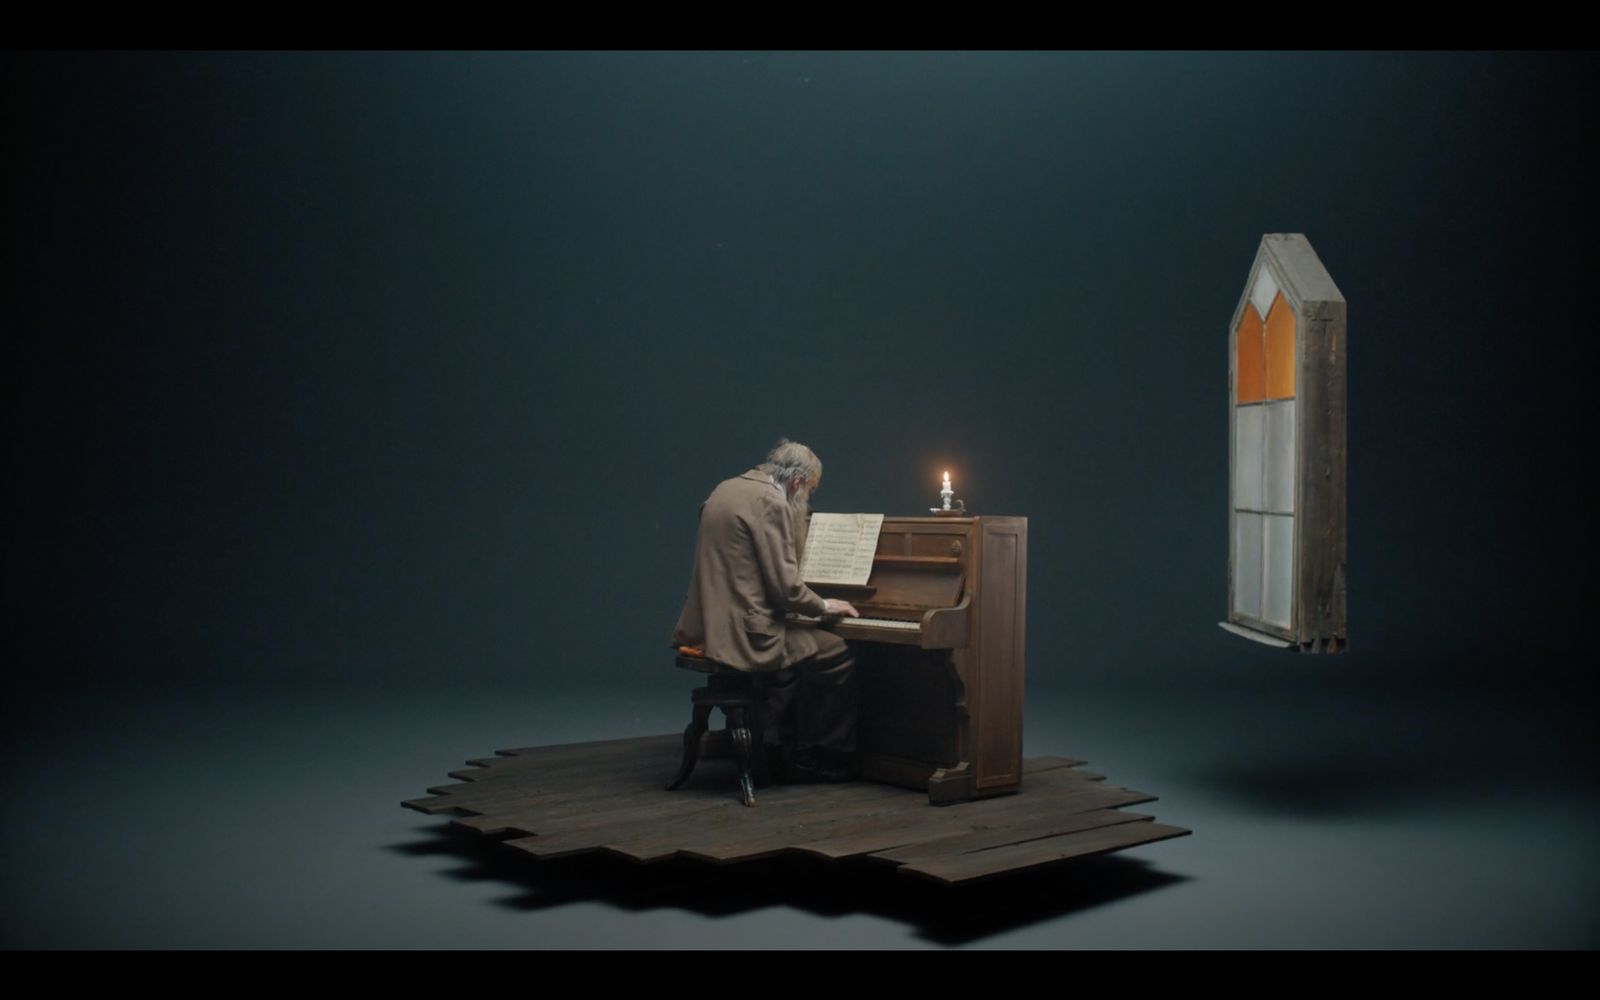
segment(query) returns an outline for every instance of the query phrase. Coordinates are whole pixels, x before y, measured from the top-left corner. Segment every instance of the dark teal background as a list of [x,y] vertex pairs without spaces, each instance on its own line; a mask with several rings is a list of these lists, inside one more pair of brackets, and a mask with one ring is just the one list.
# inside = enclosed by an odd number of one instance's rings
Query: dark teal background
[[[944,467],[974,510],[1031,518],[1031,685],[1270,668],[1448,679],[1504,667],[1482,651],[1501,646],[1558,673],[1580,610],[1572,570],[1592,531],[1574,475],[1587,451],[1579,398],[1594,159],[1584,144],[1592,59],[1555,54],[105,54],[6,58],[8,300],[20,418],[20,634],[49,682],[351,679],[363,684],[626,684],[656,674],[685,581],[697,503],[717,480],[749,468],[780,434],[812,443],[828,467],[820,509],[911,513],[929,505]],[[1262,232],[1306,232],[1349,301],[1350,656],[1339,662],[1291,663],[1225,636],[1227,324]]]
[[[1592,547],[1593,55],[1553,53],[8,54],[0,58],[10,524],[0,946],[11,948],[773,947],[1592,948],[1600,941],[1593,831],[1600,820],[1586,573]],[[1147,811],[1196,835],[961,896],[931,898],[872,866],[506,866],[504,854],[466,849],[399,804],[497,748],[670,733],[687,721],[689,687],[665,646],[687,582],[698,504],[716,482],[753,466],[781,434],[810,443],[827,464],[819,509],[914,514],[932,504],[944,468],[972,510],[1030,518],[1026,752],[1081,757],[1110,781],[1161,796]],[[1264,232],[1305,232],[1349,302],[1349,654],[1299,657],[1226,634],[1228,323]]]

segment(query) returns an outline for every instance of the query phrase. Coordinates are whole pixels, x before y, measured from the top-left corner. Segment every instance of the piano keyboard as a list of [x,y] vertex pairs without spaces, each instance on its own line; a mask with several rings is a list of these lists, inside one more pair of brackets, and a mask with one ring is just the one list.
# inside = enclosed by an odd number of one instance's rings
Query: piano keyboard
[[900,629],[910,631],[919,631],[921,626],[919,622],[863,617],[857,618],[840,618],[838,623],[864,626]]
[[[920,631],[921,622],[865,617],[854,618],[841,616],[829,616],[826,620],[833,624],[851,625],[902,630],[912,632]],[[790,620],[803,623],[816,624],[825,620],[816,617],[805,615],[789,615]]]

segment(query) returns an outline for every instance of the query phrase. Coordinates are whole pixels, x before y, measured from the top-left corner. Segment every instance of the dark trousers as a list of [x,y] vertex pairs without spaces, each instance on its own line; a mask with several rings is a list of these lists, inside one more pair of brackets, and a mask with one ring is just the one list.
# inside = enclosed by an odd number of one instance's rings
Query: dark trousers
[[828,651],[763,677],[767,693],[765,741],[768,745],[785,745],[800,749],[820,747],[842,752],[854,752],[858,709],[858,691],[854,672],[855,658],[849,647],[840,642],[838,650]]

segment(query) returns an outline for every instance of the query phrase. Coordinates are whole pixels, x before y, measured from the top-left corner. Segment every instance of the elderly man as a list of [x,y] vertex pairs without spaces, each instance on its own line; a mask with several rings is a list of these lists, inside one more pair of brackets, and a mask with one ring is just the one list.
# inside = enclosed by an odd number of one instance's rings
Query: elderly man
[[785,612],[819,616],[860,616],[849,602],[819,597],[800,578],[798,553],[803,549],[810,496],[820,485],[823,465],[809,447],[782,439],[760,466],[716,486],[701,508],[695,561],[685,605],[673,634],[673,644],[703,647],[707,659],[724,666],[766,674],[768,697],[765,733],[770,757],[776,759],[778,746],[788,749],[782,770],[789,780],[847,781],[854,768],[856,697],[852,676],[854,661],[846,642],[832,633],[811,627],[787,625]]

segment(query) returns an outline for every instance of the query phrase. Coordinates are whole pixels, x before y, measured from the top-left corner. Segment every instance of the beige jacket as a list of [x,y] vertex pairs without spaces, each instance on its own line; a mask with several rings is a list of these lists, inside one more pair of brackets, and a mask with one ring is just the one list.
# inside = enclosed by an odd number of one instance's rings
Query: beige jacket
[[786,494],[762,471],[752,470],[718,485],[701,507],[694,566],[685,605],[672,637],[673,644],[701,646],[709,660],[745,671],[776,670],[817,655],[819,647],[814,628],[786,626],[785,612],[822,615],[826,601],[802,582]]

